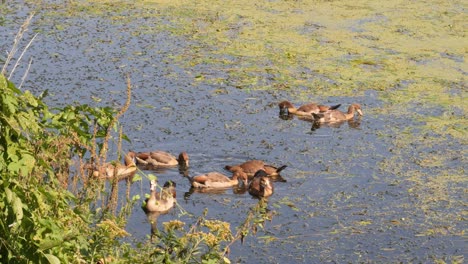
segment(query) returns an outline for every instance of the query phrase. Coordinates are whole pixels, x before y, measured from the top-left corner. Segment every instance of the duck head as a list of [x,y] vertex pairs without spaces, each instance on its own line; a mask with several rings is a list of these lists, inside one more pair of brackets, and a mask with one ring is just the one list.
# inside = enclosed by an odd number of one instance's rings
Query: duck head
[[258,170],[255,174],[249,186],[249,192],[250,194],[259,198],[271,196],[273,194],[274,188],[273,184],[267,173],[263,170]]
[[353,112],[356,111],[360,116],[364,116],[363,115],[362,109],[360,104],[355,103],[353,104],[349,107],[349,112]]
[[189,165],[189,157],[188,155],[185,151],[180,153],[177,160],[178,160],[180,166],[181,165],[188,167]]
[[232,179],[236,179],[239,181],[237,182],[242,182],[243,186],[247,186],[248,184],[248,175],[240,168],[236,170],[233,173]]
[[280,116],[288,116],[290,113],[290,109],[292,109],[295,107],[288,101],[283,101],[278,104],[278,105],[280,112]]
[[272,186],[269,178],[267,173],[263,170],[260,170],[255,173],[254,178],[256,178],[256,177],[260,179],[260,185],[263,189],[267,188],[270,188]]
[[130,151],[125,155],[124,160],[126,166],[136,165],[137,162],[136,157],[136,153],[134,151]]
[[150,191],[156,191],[157,181],[155,180],[151,180],[150,183]]

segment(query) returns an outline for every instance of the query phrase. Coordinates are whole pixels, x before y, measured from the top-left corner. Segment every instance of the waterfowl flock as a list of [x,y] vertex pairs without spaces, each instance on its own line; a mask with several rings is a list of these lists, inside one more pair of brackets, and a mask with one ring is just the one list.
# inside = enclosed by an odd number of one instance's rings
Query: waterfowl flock
[[[190,183],[192,189],[203,190],[215,190],[230,188],[240,188],[246,191],[255,198],[264,199],[274,194],[274,182],[287,182],[280,174],[287,166],[284,165],[277,167],[260,160],[248,160],[242,163],[233,165],[225,165],[224,169],[232,175],[214,171],[190,177],[188,173],[189,157],[187,153],[183,152],[177,157],[167,152],[159,150],[145,152],[129,151],[124,158],[124,164],[105,163],[99,168],[93,168],[93,176],[104,179],[109,179],[116,176],[121,180],[126,179],[133,176],[139,168],[145,170],[154,170],[178,167]],[[360,116],[364,115],[361,106],[355,103],[351,104],[346,113],[338,110],[341,104],[329,106],[313,103],[308,103],[297,108],[288,101],[283,101],[278,104],[280,112],[280,117],[289,116],[296,116],[310,120],[317,124],[339,124],[345,121],[353,120],[356,113]],[[168,180],[161,189],[154,179],[150,183],[150,195],[143,203],[142,208],[147,215],[167,213],[174,205],[176,201],[176,183]]]

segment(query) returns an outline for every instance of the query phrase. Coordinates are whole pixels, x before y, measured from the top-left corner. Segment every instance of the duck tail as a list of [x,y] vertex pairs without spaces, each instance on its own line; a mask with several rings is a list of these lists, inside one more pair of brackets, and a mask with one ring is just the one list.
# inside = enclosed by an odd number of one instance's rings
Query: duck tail
[[287,166],[288,165],[284,165],[282,166],[278,168],[277,168],[276,172],[278,173],[285,169]]
[[342,105],[340,104],[336,104],[338,105],[331,106],[330,105],[329,110],[333,110],[337,109]]
[[231,169],[234,167],[232,166],[227,165],[223,168],[226,170],[231,171]]

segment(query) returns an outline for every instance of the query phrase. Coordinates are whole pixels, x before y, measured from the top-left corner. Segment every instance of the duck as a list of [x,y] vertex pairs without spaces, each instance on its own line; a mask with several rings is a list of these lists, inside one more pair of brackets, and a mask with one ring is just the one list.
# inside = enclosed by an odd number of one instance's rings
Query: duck
[[314,122],[323,123],[327,123],[340,122],[348,120],[353,119],[356,111],[358,115],[363,116],[363,111],[362,113],[361,105],[356,103],[354,103],[349,106],[347,113],[345,113],[335,109],[326,111],[325,112],[315,113],[312,114],[314,118]]
[[174,167],[178,165],[184,166],[188,167],[189,161],[189,156],[185,151],[180,153],[177,158],[173,155],[167,152],[159,150],[148,152],[140,152],[136,153],[132,151],[135,154],[137,163],[145,165],[151,165],[155,167]]
[[174,205],[176,200],[176,183],[171,181],[166,181],[160,193],[156,192],[157,184],[157,180],[150,180],[150,197],[146,199],[144,205],[143,203],[142,208],[146,214],[151,213],[159,212],[161,213],[169,211]]
[[[261,170],[266,171],[267,175],[275,177],[276,176],[280,176],[279,173],[287,167],[287,165],[279,166],[281,167],[276,167],[272,165],[266,164],[264,161],[260,160],[249,160],[245,162],[237,165],[229,166],[230,165],[225,166],[225,169],[229,171],[234,172],[240,170],[242,170],[250,179],[254,176],[257,171]],[[285,181],[285,180],[279,177],[279,181]]]
[[111,179],[117,176],[121,180],[131,177],[136,173],[137,169],[135,161],[135,155],[129,151],[124,157],[124,164],[118,163],[107,163],[103,164],[100,168],[95,169],[93,172],[93,176],[103,179]]
[[246,187],[248,178],[246,173],[241,170],[235,170],[231,178],[221,173],[217,172],[211,172],[204,174],[198,175],[190,178],[191,185],[195,188],[227,188],[239,185],[242,182]]
[[260,198],[268,197],[272,195],[274,191],[274,187],[273,183],[269,177],[269,175],[263,170],[258,170],[253,177],[248,187],[248,192],[253,196]]
[[288,101],[283,101],[278,104],[280,111],[280,115],[286,115],[293,114],[299,116],[306,116],[310,117],[313,113],[317,113],[335,109],[340,108],[341,104],[330,106],[321,105],[313,103],[308,103],[297,108],[290,102]]

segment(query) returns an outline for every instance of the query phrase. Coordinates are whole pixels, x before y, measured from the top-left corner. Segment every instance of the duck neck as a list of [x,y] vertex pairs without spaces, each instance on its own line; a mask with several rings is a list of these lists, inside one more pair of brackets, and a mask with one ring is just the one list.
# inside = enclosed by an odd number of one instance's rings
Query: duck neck
[[189,161],[188,154],[185,152],[181,152],[183,153],[180,153],[177,160],[180,166],[184,168],[187,168],[189,165]]
[[157,195],[156,189],[156,185],[152,182],[151,181],[150,191],[150,195],[149,200],[155,200],[156,198],[156,193]]
[[239,171],[234,172],[232,179],[232,181],[236,181],[234,182],[239,183],[239,181],[241,181],[245,184],[247,184],[247,178],[248,178],[246,174],[242,171],[238,170]]
[[147,207],[148,205],[149,204],[154,204],[157,199],[156,198],[157,193],[156,190],[151,190],[150,196],[148,200],[147,201]]
[[238,184],[239,183],[239,179],[240,177],[238,172],[235,172],[232,177],[231,180],[231,182]]
[[292,106],[293,107],[288,107],[288,112],[291,114],[296,114],[298,110],[296,109],[298,108],[296,108]]
[[345,113],[346,119],[350,119],[354,117],[355,108],[352,104],[351,107],[350,105],[346,114]]
[[132,166],[136,166],[135,161],[136,157],[134,153],[129,153],[125,155],[124,160],[125,165],[128,167]]

